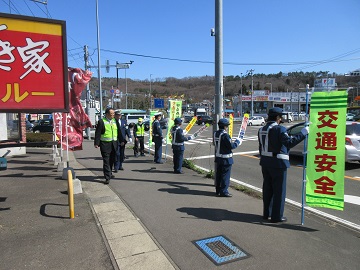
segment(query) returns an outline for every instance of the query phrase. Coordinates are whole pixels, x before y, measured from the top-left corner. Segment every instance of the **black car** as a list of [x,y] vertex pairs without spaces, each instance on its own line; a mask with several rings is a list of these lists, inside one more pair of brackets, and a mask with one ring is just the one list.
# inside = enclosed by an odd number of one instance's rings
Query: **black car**
[[33,132],[36,133],[52,133],[53,131],[53,120],[51,119],[43,119],[38,122],[38,126],[37,124],[33,129]]
[[204,124],[213,124],[213,120],[214,121],[212,117],[205,115],[199,115],[201,116],[197,116],[197,122],[195,122],[199,125]]
[[[34,127],[34,123],[33,125],[30,121],[26,120],[25,122],[26,126],[26,131],[32,131]],[[13,120],[12,129],[15,130],[13,131],[18,130],[18,120]]]

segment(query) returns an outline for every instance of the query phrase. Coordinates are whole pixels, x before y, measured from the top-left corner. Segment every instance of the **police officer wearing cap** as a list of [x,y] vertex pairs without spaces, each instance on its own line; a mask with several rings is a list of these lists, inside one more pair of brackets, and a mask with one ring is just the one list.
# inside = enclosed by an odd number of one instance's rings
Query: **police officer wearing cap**
[[214,133],[215,155],[216,176],[215,180],[216,196],[223,197],[232,197],[228,190],[230,183],[230,179],[231,169],[233,162],[232,153],[232,149],[237,148],[241,143],[238,137],[233,143],[227,131],[228,127],[230,124],[228,119],[223,118],[218,121],[219,130]]
[[155,163],[162,164],[163,162],[161,161],[162,157],[162,146],[163,136],[162,131],[159,120],[161,119],[162,112],[158,112],[154,114],[155,119],[152,125],[152,139],[155,145],[155,149],[154,160]]
[[111,174],[111,170],[114,164],[116,156],[116,151],[118,147],[118,141],[122,139],[119,138],[120,134],[118,131],[118,126],[114,118],[115,113],[113,108],[107,108],[105,111],[105,117],[99,120],[96,127],[95,134],[94,144],[95,148],[100,148],[101,153],[103,160],[103,171],[106,185],[111,181],[109,180],[115,176]]
[[184,141],[188,141],[194,139],[192,136],[185,137],[181,128],[182,120],[181,118],[175,118],[174,121],[174,125],[171,129],[172,143],[173,155],[174,173],[177,174],[183,174],[182,169],[184,150],[185,150]]
[[275,223],[280,222],[285,222],[288,220],[283,215],[284,211],[286,192],[286,178],[287,170],[290,166],[289,159],[289,150],[303,140],[308,133],[308,127],[304,127],[299,133],[289,137],[285,127],[281,126],[283,111],[281,108],[274,107],[269,110],[267,122],[265,126],[259,129],[258,134],[260,160],[260,164],[262,168],[263,182],[263,219],[266,220],[271,216],[271,222]]
[[144,149],[144,135],[146,130],[145,125],[143,122],[143,118],[138,118],[138,123],[135,124],[133,130],[133,134],[135,142],[134,143],[134,156],[137,157],[139,156],[139,151],[141,156],[145,156]]
[[116,110],[115,113],[115,118],[117,122],[120,134],[122,139],[122,143],[119,144],[116,154],[116,160],[114,166],[114,172],[118,172],[118,170],[124,170],[122,163],[123,163],[126,157],[125,156],[125,150],[127,142],[126,137],[132,144],[132,138],[130,130],[128,125],[126,119],[121,119],[122,114],[120,110]]

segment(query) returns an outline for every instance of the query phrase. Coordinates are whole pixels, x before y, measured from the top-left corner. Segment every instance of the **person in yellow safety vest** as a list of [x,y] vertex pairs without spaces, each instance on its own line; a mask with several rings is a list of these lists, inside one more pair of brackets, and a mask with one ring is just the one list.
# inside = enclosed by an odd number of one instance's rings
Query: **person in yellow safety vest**
[[101,153],[103,160],[103,171],[105,180],[105,184],[109,184],[111,178],[114,178],[114,176],[111,172],[115,161],[116,155],[116,150],[118,146],[118,139],[119,137],[118,126],[114,118],[115,112],[113,108],[107,108],[105,111],[105,117],[99,120],[96,127],[95,134],[94,144],[95,148],[100,148]]
[[135,139],[134,148],[134,156],[137,157],[139,156],[139,151],[141,156],[145,156],[144,149],[144,139],[145,131],[146,131],[150,130],[144,126],[146,125],[143,122],[143,118],[139,118],[138,121],[138,123],[134,125],[133,131],[133,135]]

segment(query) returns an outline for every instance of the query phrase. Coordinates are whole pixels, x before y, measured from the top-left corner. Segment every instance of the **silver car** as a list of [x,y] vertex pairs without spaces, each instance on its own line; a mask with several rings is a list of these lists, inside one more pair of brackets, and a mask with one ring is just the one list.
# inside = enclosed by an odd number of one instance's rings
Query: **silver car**
[[[347,121],[346,124],[345,147],[345,154],[346,162],[355,161],[360,162],[360,122],[353,122]],[[304,147],[304,142],[302,142],[290,149],[290,155],[303,155]],[[287,129],[288,134],[291,135],[298,133],[303,129],[305,122],[294,125]]]

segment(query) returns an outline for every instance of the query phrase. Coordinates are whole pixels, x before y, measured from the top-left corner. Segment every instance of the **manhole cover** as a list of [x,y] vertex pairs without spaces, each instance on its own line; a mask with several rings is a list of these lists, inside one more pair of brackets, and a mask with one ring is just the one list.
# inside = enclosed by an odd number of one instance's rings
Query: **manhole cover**
[[249,255],[247,254],[227,238],[223,236],[217,236],[209,238],[193,241],[193,242],[205,255],[217,265],[231,262],[249,257]]

